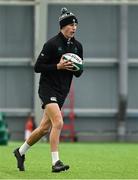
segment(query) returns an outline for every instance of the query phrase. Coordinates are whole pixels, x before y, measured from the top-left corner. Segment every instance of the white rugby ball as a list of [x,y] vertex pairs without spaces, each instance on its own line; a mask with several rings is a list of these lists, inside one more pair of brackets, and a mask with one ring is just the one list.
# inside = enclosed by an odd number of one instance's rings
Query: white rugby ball
[[66,61],[70,61],[73,62],[73,71],[78,71],[83,69],[83,62],[81,58],[77,55],[73,53],[67,53],[63,55],[63,59]]

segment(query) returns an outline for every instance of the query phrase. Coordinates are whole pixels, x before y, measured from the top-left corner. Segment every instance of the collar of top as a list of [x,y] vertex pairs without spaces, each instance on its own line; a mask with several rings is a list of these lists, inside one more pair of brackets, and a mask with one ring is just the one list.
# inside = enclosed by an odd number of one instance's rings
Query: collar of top
[[57,35],[59,35],[66,45],[73,44],[73,43],[75,39],[73,36],[69,41],[65,36],[64,36],[62,32],[61,32]]

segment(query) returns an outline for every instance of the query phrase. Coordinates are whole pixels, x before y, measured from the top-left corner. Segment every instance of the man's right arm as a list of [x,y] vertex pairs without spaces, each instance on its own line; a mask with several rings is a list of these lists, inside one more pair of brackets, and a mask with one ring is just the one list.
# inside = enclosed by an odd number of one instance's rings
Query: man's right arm
[[73,63],[64,61],[62,57],[61,58],[58,64],[52,64],[50,63],[51,57],[52,52],[53,54],[53,48],[51,44],[46,43],[43,47],[42,51],[41,52],[38,57],[34,67],[35,72],[38,73],[48,72],[49,71],[63,70],[67,69],[66,70],[70,68],[73,68],[72,64]]
[[47,44],[44,44],[42,51],[40,53],[34,66],[34,69],[36,73],[41,73],[49,71],[53,71],[57,70],[57,65],[55,64],[51,64],[50,61],[52,50],[52,45],[49,43],[45,43]]

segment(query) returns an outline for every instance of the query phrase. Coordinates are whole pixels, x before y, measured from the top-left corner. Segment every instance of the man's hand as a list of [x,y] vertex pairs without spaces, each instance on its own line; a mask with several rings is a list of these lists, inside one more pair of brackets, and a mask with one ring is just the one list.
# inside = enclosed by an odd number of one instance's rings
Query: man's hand
[[59,70],[63,70],[63,69],[72,71],[73,67],[72,62],[70,61],[65,61],[64,62],[63,57],[61,57],[60,61],[57,65],[57,69]]

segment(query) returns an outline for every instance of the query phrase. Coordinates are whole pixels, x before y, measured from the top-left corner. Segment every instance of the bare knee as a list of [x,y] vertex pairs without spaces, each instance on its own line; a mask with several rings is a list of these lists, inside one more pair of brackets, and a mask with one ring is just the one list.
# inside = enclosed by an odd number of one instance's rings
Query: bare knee
[[60,121],[56,122],[54,125],[53,123],[53,127],[54,127],[61,130],[63,126],[63,121]]
[[63,126],[63,120],[61,116],[59,115],[58,115],[54,117],[52,124],[52,126],[56,128],[61,130]]

